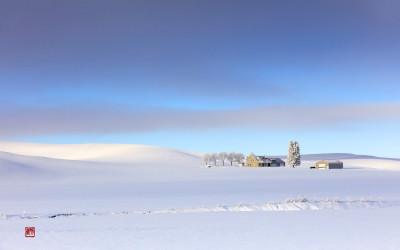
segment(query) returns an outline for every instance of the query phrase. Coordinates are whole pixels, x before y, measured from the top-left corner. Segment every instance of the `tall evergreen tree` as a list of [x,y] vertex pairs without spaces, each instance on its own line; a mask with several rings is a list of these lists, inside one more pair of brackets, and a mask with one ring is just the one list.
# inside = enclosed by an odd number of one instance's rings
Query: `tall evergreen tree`
[[288,153],[286,161],[287,165],[294,167],[295,163],[294,156],[294,144],[291,140],[289,143]]
[[299,145],[297,141],[295,141],[294,144],[294,149],[295,153],[294,151],[295,164],[293,165],[298,166],[301,164],[301,160],[300,149]]
[[290,141],[289,146],[287,160],[287,165],[291,166],[294,168],[295,166],[299,166],[301,162],[300,159],[300,150],[299,145],[297,141]]

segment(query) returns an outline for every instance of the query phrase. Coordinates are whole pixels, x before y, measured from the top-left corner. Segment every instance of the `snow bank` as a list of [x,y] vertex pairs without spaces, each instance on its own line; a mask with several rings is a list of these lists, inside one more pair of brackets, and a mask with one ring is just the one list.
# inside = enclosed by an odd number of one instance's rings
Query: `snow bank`
[[110,212],[74,212],[51,214],[34,215],[32,214],[0,214],[0,219],[6,220],[13,219],[32,219],[65,217],[78,216],[93,216],[116,215],[143,214],[156,214],[195,213],[218,212],[244,212],[267,211],[289,211],[312,210],[343,209],[381,208],[390,207],[400,207],[400,201],[389,201],[361,199],[355,200],[340,200],[336,199],[316,200],[309,200],[306,198],[301,196],[295,199],[291,198],[283,202],[271,202],[260,204],[240,204],[229,206],[221,205],[208,207],[176,208],[160,210],[139,210]]

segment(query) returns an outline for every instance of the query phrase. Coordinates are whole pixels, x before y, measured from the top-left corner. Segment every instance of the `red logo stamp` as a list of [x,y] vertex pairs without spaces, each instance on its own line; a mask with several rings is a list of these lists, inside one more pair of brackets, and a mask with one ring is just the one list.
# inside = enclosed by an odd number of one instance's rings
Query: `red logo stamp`
[[25,237],[35,237],[35,227],[25,227]]

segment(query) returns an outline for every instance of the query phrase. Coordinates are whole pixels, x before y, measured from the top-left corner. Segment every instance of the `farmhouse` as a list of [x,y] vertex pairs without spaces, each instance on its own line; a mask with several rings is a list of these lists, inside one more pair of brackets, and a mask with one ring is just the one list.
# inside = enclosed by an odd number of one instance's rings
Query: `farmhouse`
[[343,169],[343,162],[336,160],[321,160],[315,163],[315,169]]
[[251,155],[246,158],[246,165],[249,167],[276,167],[285,166],[285,162],[279,158],[270,158],[263,156],[257,156]]

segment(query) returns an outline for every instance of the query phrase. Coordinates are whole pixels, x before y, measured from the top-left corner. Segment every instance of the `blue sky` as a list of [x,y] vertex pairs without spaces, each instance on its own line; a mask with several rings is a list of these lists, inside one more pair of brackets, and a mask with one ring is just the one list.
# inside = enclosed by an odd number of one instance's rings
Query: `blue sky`
[[271,155],[286,154],[289,140],[298,140],[303,153],[345,152],[393,157],[400,157],[397,144],[400,137],[400,3],[394,0],[372,1],[294,1],[151,1],[14,1],[4,0],[0,9],[0,140],[53,143],[127,143],[156,145],[203,152],[211,151],[233,150]]

